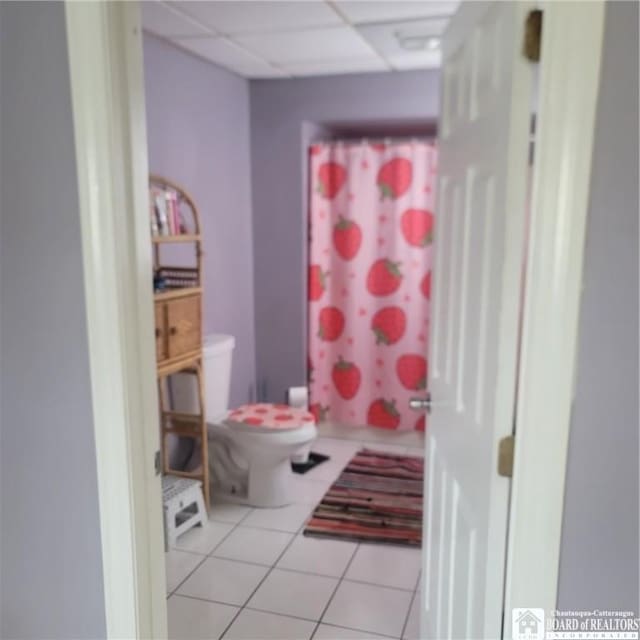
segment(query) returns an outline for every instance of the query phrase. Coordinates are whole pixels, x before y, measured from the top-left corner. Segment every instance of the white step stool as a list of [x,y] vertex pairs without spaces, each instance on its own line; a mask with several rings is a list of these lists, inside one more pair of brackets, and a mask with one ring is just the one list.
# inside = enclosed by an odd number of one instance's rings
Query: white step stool
[[199,480],[184,478],[165,474],[162,480],[165,539],[165,551],[175,544],[179,536],[196,525],[206,526],[208,521],[202,491],[202,484]]

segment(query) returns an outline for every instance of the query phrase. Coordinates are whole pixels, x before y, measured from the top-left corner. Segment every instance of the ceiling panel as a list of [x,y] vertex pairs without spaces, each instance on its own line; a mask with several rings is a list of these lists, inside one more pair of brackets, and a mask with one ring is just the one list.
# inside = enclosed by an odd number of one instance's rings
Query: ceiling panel
[[279,77],[427,68],[439,67],[440,63],[439,38],[459,4],[458,0],[375,1],[273,0],[202,0],[146,0],[142,5],[143,29],[247,78]]
[[231,34],[269,32],[335,25],[343,23],[340,17],[327,3],[309,0],[303,1],[250,1],[220,2],[216,1],[204,2],[186,0],[172,3],[174,7],[222,33]]
[[339,1],[335,3],[339,11],[353,24],[373,23],[385,21],[396,21],[416,17],[451,16],[456,11],[459,4],[458,0],[445,0],[439,1],[435,0],[397,1],[355,1]]
[[283,69],[292,75],[298,77],[318,75],[326,75],[352,73],[377,72],[386,71],[390,68],[382,59],[370,58],[361,59],[301,62],[297,63],[287,63],[282,65]]
[[225,38],[210,38],[197,38],[173,39],[172,42],[182,48],[192,52],[199,56],[246,77],[254,78],[275,77],[282,77],[288,75],[252,55]]
[[157,35],[165,37],[176,36],[194,36],[210,34],[211,30],[205,27],[189,17],[175,10],[171,7],[161,2],[149,1],[141,2],[142,8],[142,22],[145,29]]
[[376,54],[360,35],[350,27],[344,26],[292,32],[276,34],[260,34],[236,37],[236,41],[257,55],[271,62],[277,63],[339,60],[361,58],[377,58]]

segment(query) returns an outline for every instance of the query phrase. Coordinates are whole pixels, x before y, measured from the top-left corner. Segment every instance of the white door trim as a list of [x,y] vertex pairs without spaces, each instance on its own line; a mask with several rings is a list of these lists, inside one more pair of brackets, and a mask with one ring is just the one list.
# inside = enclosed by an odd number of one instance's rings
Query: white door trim
[[160,483],[154,471],[153,454],[159,443],[151,278],[152,274],[148,216],[148,176],[141,31],[138,3],[67,1],[66,14],[81,223],[99,499],[107,638],[166,638],[166,604]]
[[527,287],[524,304],[522,350],[516,420],[516,439],[505,592],[505,637],[511,638],[511,607],[540,607],[548,611],[556,608],[567,447],[573,398],[579,311],[595,117],[598,94],[605,3],[599,1],[578,3],[550,1],[542,4],[544,13],[532,208],[527,271]]

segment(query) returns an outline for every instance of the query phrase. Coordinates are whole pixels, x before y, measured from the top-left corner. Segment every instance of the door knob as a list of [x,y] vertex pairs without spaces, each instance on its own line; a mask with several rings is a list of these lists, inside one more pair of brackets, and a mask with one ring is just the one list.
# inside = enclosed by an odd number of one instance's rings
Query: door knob
[[431,395],[429,391],[424,398],[419,397],[411,398],[409,401],[409,405],[410,409],[418,412],[429,413],[431,412]]

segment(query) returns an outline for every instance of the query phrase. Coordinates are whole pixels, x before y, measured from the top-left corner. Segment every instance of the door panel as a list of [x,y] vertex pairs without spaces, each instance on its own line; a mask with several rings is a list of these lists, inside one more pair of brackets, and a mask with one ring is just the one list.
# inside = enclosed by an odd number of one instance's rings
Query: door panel
[[496,474],[498,440],[512,431],[515,386],[521,266],[523,260],[530,97],[533,70],[520,53],[521,35],[528,7],[525,3],[463,3],[444,38],[443,93],[440,148],[439,189],[435,250],[434,309],[430,348],[430,391],[434,403],[426,437],[425,530],[422,638],[498,638],[501,634],[504,564],[508,507],[509,480]]
[[167,312],[168,349],[170,358],[175,358],[200,349],[201,343],[201,321],[200,294],[188,297],[179,298],[166,302]]

